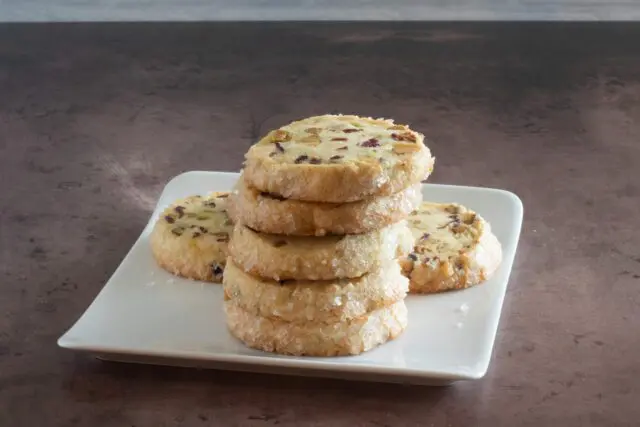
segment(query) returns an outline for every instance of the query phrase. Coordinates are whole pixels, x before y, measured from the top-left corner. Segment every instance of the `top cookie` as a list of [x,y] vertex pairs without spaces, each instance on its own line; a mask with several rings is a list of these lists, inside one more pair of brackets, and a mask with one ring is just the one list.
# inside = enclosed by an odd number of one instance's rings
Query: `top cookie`
[[433,169],[434,161],[429,149],[424,145],[424,136],[403,125],[394,124],[392,120],[366,118],[350,115],[324,115],[293,122],[269,133],[247,151],[244,172],[244,177],[249,185],[263,192],[296,200],[339,203],[360,200],[369,196],[384,196],[396,193],[427,178]]
[[500,265],[502,258],[501,244],[491,230],[490,224],[475,212],[459,204],[445,204],[429,202],[423,202],[420,207],[407,219],[416,242],[412,252],[399,260],[404,274],[410,279],[410,293],[432,293],[465,288],[478,284],[488,279]]

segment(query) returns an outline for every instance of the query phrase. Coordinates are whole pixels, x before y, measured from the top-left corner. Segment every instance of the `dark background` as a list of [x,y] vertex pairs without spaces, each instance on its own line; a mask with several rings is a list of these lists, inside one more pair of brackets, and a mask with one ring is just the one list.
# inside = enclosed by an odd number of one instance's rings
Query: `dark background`
[[[313,425],[322,426],[633,426],[640,417],[640,315],[640,230],[640,24],[389,24],[381,23],[193,24],[80,24],[0,25],[0,426],[85,426]],[[163,186],[173,176],[186,170],[238,170],[245,150],[266,130],[296,118],[329,112],[391,117],[426,134],[437,160],[431,182],[505,188],[521,196],[525,209],[523,232],[505,303],[490,370],[484,379],[443,388],[414,387],[104,363],[57,348],[56,340],[84,311],[129,249],[146,222]]]

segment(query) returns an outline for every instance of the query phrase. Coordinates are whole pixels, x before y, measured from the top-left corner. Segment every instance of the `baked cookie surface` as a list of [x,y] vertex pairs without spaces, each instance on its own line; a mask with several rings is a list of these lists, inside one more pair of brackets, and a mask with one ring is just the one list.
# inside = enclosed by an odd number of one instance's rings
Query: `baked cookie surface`
[[418,209],[409,217],[408,222],[415,239],[413,251],[400,259],[400,264],[405,275],[410,278],[410,293],[433,293],[466,288],[483,282],[489,278],[499,266],[502,260],[502,251],[500,243],[491,230],[490,224],[475,212],[459,204],[446,204],[423,202]]
[[237,265],[244,271],[254,275],[275,280],[324,280],[338,278],[358,277],[374,269],[383,263],[408,253],[413,245],[413,237],[404,220],[381,229],[364,234],[352,235],[328,235],[320,237],[300,236],[289,236],[273,234],[259,233],[239,223],[234,227],[228,253]]
[[297,356],[316,356],[321,357],[355,355],[372,349],[400,335],[407,326],[407,308],[403,300],[360,317],[337,323],[311,322],[288,322],[275,318],[258,316],[247,311],[231,300],[226,300],[224,304],[228,330],[248,347],[264,351]]
[[216,282],[221,283],[227,256],[227,248],[233,225],[226,211],[229,192],[216,192],[205,196],[195,195],[176,201],[164,210],[156,222],[150,236],[150,241],[152,253],[156,261],[162,268],[175,275],[198,280]]
[[406,219],[411,212],[417,208],[422,200],[421,184],[415,184],[397,193],[388,196],[368,197],[362,200],[348,203],[305,202],[292,199],[288,199],[262,192],[248,186],[242,176],[230,197],[229,210],[235,222],[241,222],[255,230],[265,233],[311,236],[323,236],[327,234],[361,234],[385,227],[393,223]]
[[226,267],[223,283],[225,300],[231,300],[249,314],[286,321],[336,322],[340,322],[356,318],[404,299],[408,291],[408,279],[402,275],[398,264],[394,259],[361,277],[350,279],[338,279],[322,281],[277,281],[256,277],[244,272],[229,258]]
[[382,196],[394,194],[428,178],[433,168],[434,160],[429,149],[424,143],[424,136],[403,125],[396,124],[391,120],[366,118],[350,115],[321,115],[293,122],[271,132],[249,149],[245,156],[244,176],[249,186],[263,192],[295,200],[338,203],[361,200],[370,196]]

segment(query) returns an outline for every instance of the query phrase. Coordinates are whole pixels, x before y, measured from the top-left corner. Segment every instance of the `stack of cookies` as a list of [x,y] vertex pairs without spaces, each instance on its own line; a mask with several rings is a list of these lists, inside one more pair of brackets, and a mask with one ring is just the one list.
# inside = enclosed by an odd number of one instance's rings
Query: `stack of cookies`
[[387,120],[338,115],[324,115],[297,121],[270,132],[247,152],[243,173],[229,199],[229,214],[234,223],[224,275],[225,311],[230,332],[251,348],[291,355],[328,356],[359,354],[398,336],[407,327],[407,310],[403,301],[408,291],[408,280],[402,274],[397,258],[407,256],[414,248],[414,240],[405,220],[422,202],[420,182],[426,179],[433,169],[434,159],[419,133]]

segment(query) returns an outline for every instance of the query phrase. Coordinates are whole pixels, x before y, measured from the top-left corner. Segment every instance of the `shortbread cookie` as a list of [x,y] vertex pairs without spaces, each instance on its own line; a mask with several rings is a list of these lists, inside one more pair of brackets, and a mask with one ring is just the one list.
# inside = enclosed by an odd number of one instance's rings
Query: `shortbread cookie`
[[179,200],[164,210],[157,221],[150,237],[152,253],[158,264],[167,271],[173,274],[193,279],[216,282],[221,282],[227,257],[227,247],[233,225],[226,212],[228,192],[216,192],[203,197],[198,195]]
[[360,317],[371,311],[388,306],[405,298],[408,291],[408,279],[402,275],[399,265],[395,260],[391,260],[370,272],[358,278],[348,279],[337,279],[322,281],[275,281],[261,278],[245,273],[229,258],[227,262],[223,283],[225,299],[229,299],[248,312],[258,316],[275,318],[287,321],[308,321],[337,322]]
[[413,245],[413,238],[405,220],[379,230],[364,234],[354,235],[330,235],[319,237],[293,236],[259,233],[239,223],[234,228],[229,248],[229,253],[239,267],[251,274],[276,280],[324,280],[338,278],[358,277],[379,266],[384,262],[409,253]]
[[249,347],[264,351],[297,356],[343,356],[360,354],[399,336],[407,326],[407,308],[403,300],[360,317],[342,322],[329,323],[319,322],[288,322],[275,318],[257,316],[243,309],[232,300],[227,300],[224,304],[228,328],[233,335]]
[[322,236],[328,234],[358,234],[371,232],[407,218],[410,213],[417,208],[422,200],[421,184],[415,184],[399,192],[389,196],[369,197],[360,201],[341,203],[306,202],[291,199],[287,199],[259,191],[246,185],[245,180],[241,178],[230,196],[229,211],[234,221],[241,222],[255,230],[266,233],[297,235]]
[[458,204],[444,204],[425,202],[410,216],[408,221],[416,240],[414,250],[400,261],[403,271],[410,279],[410,293],[431,293],[466,288],[483,282],[493,274],[502,261],[502,251],[500,243],[491,230],[490,224],[478,214]]
[[426,179],[433,169],[434,159],[424,142],[424,136],[403,125],[397,125],[391,120],[365,118],[349,115],[324,115],[309,118],[291,123],[271,132],[250,148],[245,157],[244,175],[248,185],[261,191],[296,200],[339,203],[361,200],[370,196],[388,196]]

